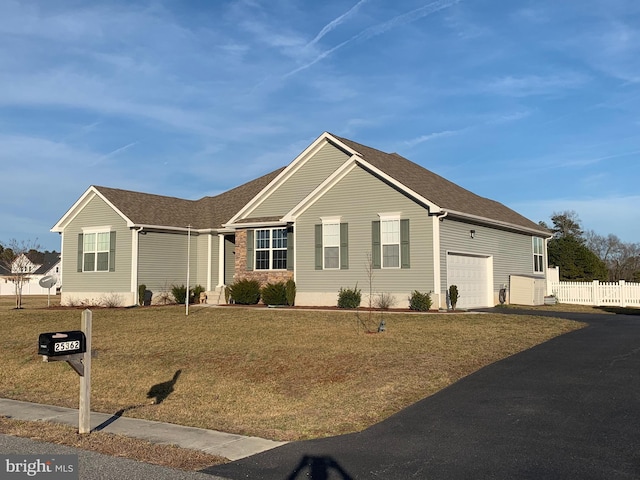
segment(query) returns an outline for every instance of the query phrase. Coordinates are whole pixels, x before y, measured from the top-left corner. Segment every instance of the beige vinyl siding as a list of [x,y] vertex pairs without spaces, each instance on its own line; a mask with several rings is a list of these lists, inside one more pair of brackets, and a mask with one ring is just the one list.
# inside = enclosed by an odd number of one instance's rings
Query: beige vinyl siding
[[[150,231],[145,234],[139,236],[139,283],[144,284],[155,295],[164,292],[170,292],[172,285],[185,285],[187,268],[187,233],[163,233]],[[190,286],[195,286],[198,275],[198,236],[192,234],[191,239],[190,264]]]
[[207,280],[209,256],[209,250],[208,241],[211,235],[207,234],[203,234],[196,237],[197,250],[196,255],[196,272],[195,284],[199,285],[206,289],[207,284]]
[[[63,246],[64,257],[62,263],[62,275],[64,279],[63,292],[131,292],[131,264],[132,234],[126,223],[126,221],[98,196],[94,196],[87,204],[70,222],[64,229]],[[82,228],[102,227],[110,226],[112,231],[116,232],[115,272],[77,272],[78,234],[83,233]]]
[[225,247],[224,251],[225,261],[225,266],[224,273],[225,277],[223,281],[225,285],[229,285],[233,283],[235,272],[235,235],[225,235]]
[[[447,251],[485,255],[493,257],[493,287],[495,293],[505,284],[509,284],[509,275],[515,274],[522,275],[533,275],[533,263],[532,236],[524,234],[491,228],[486,226],[474,225],[446,217],[441,223],[440,227],[441,241],[441,283],[444,291],[447,287],[447,266],[446,259]],[[470,230],[475,230],[475,237],[471,239]]]
[[265,217],[283,215],[296,205],[336,170],[349,158],[347,154],[330,144],[326,144],[311,158],[305,163],[270,196],[246,216],[253,217]]
[[[367,272],[367,256],[372,251],[372,221],[379,220],[378,213],[400,212],[402,219],[410,219],[410,269],[374,269],[372,284],[374,292],[406,292],[407,296],[415,289],[428,292],[433,289],[433,257],[432,224],[427,209],[419,205],[398,191],[359,167],[355,168],[301,215],[296,222],[296,283],[298,292],[336,292],[336,299],[339,287],[353,287],[357,284],[364,294],[369,288],[369,280]],[[315,270],[315,225],[321,223],[320,217],[339,217],[341,223],[348,223],[349,268],[337,270]]]

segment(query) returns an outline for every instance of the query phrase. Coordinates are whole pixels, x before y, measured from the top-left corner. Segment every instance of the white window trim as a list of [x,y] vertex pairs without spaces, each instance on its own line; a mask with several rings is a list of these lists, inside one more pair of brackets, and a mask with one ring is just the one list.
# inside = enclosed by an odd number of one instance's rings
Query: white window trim
[[[273,268],[273,251],[287,251],[287,247],[281,248],[273,248],[273,242],[274,238],[272,233],[276,230],[284,230],[286,240],[287,232],[287,227],[281,227],[258,228],[254,229],[254,271],[286,271],[288,267],[275,269]],[[266,230],[270,231],[269,238],[269,244],[268,248],[258,248],[258,231],[264,231]],[[266,269],[262,268],[258,268],[258,251],[269,251],[269,268]],[[286,262],[290,261],[287,257]]]
[[[109,257],[110,251],[110,247],[106,250],[108,257],[108,264],[106,270],[97,270],[98,262],[98,253],[103,251],[97,251],[97,234],[103,233],[107,233],[111,234],[113,230],[112,225],[105,225],[107,226],[82,227],[83,238],[82,261],[82,272],[93,273],[108,273],[110,269],[110,263],[111,259]],[[85,256],[87,252],[84,247],[85,237],[88,234],[96,234],[96,250],[88,253],[94,253],[94,270],[89,270],[85,269]]]
[[[544,239],[541,237],[532,237],[532,244],[533,266],[533,272],[537,274],[541,274],[545,272],[545,268],[544,261],[545,256],[544,254],[545,248]],[[536,245],[538,239],[541,248],[541,252],[536,254]],[[538,263],[542,266],[540,270],[537,269]],[[541,259],[539,263],[537,260],[537,257]]]
[[[380,219],[380,269],[388,269],[392,270],[396,269],[400,269],[402,265],[402,260],[401,237],[400,228],[401,212],[390,212],[386,213],[379,213],[378,215]],[[398,243],[384,243],[383,240],[382,224],[387,221],[398,221]],[[384,266],[384,245],[398,245],[398,266]]]
[[113,231],[113,230],[112,226],[108,225],[107,226],[89,227],[84,227],[82,228],[82,232],[83,234],[88,233],[100,233],[109,232]]
[[[323,229],[322,234],[322,254],[323,270],[340,270],[341,249],[340,246],[341,243],[340,238],[340,225],[342,220],[340,216],[335,217],[321,217],[322,225]],[[325,260],[326,260],[325,249],[325,248],[329,247],[338,247],[338,262],[336,267],[327,267]],[[329,245],[325,243],[326,236],[326,225],[337,225],[338,231],[338,240],[336,245]]]

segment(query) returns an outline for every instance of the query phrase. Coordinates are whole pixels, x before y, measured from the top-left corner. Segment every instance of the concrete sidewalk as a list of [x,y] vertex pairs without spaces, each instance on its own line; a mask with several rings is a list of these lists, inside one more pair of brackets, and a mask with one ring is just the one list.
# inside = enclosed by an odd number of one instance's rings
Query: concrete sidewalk
[[[238,460],[282,445],[287,442],[278,442],[256,437],[249,437],[210,430],[167,423],[157,422],[95,412],[91,412],[91,428],[110,433],[142,439],[155,443],[175,445],[179,447],[195,450],[200,450],[210,454],[222,456],[230,460]],[[20,420],[57,422],[78,427],[78,410],[74,409],[18,401],[7,399],[0,399],[0,416]]]

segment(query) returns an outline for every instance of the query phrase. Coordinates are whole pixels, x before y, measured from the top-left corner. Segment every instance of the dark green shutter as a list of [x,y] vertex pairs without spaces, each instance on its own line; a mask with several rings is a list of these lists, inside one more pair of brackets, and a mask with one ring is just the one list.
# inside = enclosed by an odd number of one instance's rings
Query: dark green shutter
[[323,270],[323,233],[322,224],[316,224],[315,227],[315,270]]
[[246,265],[247,271],[252,271],[254,263],[254,230],[247,230],[246,241]]
[[349,267],[348,237],[348,223],[340,223],[340,269],[348,269]]
[[111,230],[110,235],[110,239],[109,262],[109,271],[114,273],[115,269],[115,264],[116,242],[116,232]]
[[78,235],[78,243],[77,264],[77,272],[82,272],[83,270],[83,234],[81,233],[79,234]]
[[286,260],[287,270],[293,271],[294,267],[294,243],[293,226],[289,226],[287,229],[287,258]]
[[401,219],[400,222],[400,235],[401,243],[400,247],[401,259],[401,268],[410,268],[410,242],[409,219]]
[[380,221],[372,221],[372,250],[371,254],[372,261],[372,265],[374,269],[381,269],[381,250],[380,227]]

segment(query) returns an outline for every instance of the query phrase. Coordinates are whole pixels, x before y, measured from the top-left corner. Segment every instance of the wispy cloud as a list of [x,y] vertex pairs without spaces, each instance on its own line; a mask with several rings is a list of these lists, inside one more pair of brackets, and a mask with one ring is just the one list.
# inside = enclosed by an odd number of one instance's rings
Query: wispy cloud
[[447,130],[429,133],[409,140],[404,141],[404,146],[411,147],[430,141],[462,134],[472,132],[475,130],[493,125],[497,125],[506,124],[519,121],[529,116],[532,112],[525,110],[521,110],[511,112],[493,113],[488,115],[484,115],[480,121],[472,125],[462,128],[454,130]]
[[140,142],[135,141],[113,150],[110,152],[100,157],[94,162],[93,162],[92,166],[95,166],[100,163],[108,159],[118,155],[126,151]]
[[347,40],[319,54],[311,61],[285,74],[283,78],[289,77],[309,68],[338,50],[351,43],[362,40],[366,40],[384,33],[392,29],[418,20],[439,11],[450,7],[460,2],[462,0],[440,0],[397,16],[389,20],[370,27]]
[[449,130],[445,131],[435,132],[423,135],[413,139],[405,141],[404,144],[409,147],[412,147],[425,142],[440,138],[453,136],[459,134],[467,129],[454,130],[456,131]]
[[558,162],[555,168],[578,167],[583,167],[600,163],[604,161],[636,155],[640,154],[640,149],[630,151],[595,157],[586,157],[570,160],[566,160],[563,162]]
[[521,97],[552,94],[569,89],[574,89],[582,86],[589,80],[586,75],[578,73],[568,72],[563,74],[541,75],[520,75],[522,76],[509,75],[493,79],[483,84],[479,84],[479,89],[491,94],[507,96]]
[[316,36],[306,45],[309,47],[314,45],[321,40],[324,36],[344,22],[350,17],[356,13],[360,6],[369,0],[360,0],[353,7],[343,14],[333,20],[324,26]]

